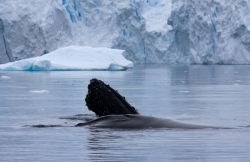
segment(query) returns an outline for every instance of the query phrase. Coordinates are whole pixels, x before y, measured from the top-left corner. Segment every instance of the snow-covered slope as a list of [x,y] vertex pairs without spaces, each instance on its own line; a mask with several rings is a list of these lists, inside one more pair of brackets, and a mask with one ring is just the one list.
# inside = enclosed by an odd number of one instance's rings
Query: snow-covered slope
[[65,46],[74,45],[116,48],[125,50],[124,56],[128,59],[136,63],[149,63],[190,64],[250,64],[250,1],[244,0],[133,0],[89,0],[85,1],[79,0],[39,0],[35,1],[19,0],[0,0],[0,63],[32,57],[44,54]]

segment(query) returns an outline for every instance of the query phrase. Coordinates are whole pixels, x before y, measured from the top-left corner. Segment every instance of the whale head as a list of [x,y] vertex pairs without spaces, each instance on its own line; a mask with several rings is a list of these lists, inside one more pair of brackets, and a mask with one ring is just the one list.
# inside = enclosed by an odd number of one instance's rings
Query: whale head
[[117,114],[138,114],[137,110],[132,106],[124,99],[126,98],[122,96],[115,90],[108,85],[107,85],[102,81],[94,78],[90,80],[90,82],[88,86],[88,92],[85,99],[87,108],[92,111],[98,116],[114,115]]

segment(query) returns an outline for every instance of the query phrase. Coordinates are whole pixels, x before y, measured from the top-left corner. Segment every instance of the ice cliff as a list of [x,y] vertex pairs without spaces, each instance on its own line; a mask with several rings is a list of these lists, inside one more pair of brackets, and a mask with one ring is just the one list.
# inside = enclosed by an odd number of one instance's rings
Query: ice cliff
[[180,64],[250,64],[250,1],[244,0],[85,0],[38,0],[34,1],[30,0],[0,0],[0,63],[4,63],[8,62],[42,55],[62,47],[73,45],[100,47],[106,47],[125,50],[124,56],[128,59],[136,63],[157,63]]

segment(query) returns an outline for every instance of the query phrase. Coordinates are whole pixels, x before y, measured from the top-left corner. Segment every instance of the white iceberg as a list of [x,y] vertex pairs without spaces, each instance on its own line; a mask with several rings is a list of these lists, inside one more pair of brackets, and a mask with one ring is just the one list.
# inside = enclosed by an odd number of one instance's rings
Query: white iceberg
[[129,68],[133,67],[133,62],[130,61],[124,58],[122,54],[123,54],[124,50],[113,49],[101,47],[97,48],[90,47],[68,46],[49,53],[42,56],[21,60],[0,65],[0,70],[9,71],[59,71],[94,70],[125,70]]
[[2,79],[10,79],[10,77],[3,75],[0,77]]

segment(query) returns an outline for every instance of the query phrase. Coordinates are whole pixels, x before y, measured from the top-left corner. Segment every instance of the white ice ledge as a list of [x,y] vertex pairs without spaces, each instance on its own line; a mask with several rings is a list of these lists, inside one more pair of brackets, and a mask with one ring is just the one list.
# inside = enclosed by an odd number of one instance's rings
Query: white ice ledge
[[22,60],[8,63],[0,65],[0,70],[9,71],[66,71],[89,70],[111,70],[109,71],[124,70],[133,67],[133,62],[126,59],[122,55],[124,51],[122,50],[106,48],[81,47],[79,46],[68,46],[49,53],[42,56]]

